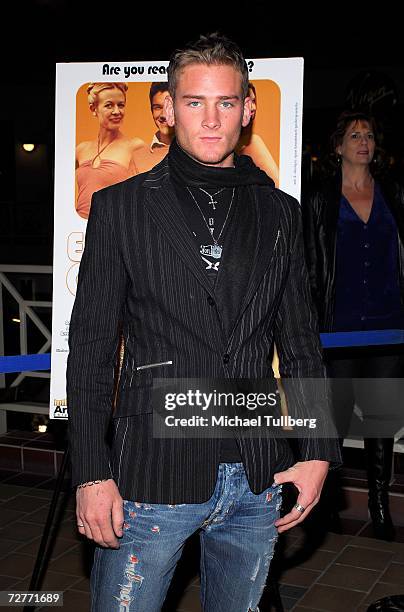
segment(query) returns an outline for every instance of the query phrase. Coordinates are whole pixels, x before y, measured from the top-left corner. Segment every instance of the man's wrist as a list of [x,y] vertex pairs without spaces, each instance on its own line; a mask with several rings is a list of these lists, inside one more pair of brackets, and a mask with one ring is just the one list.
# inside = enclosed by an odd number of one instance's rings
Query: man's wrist
[[104,478],[106,479],[102,479],[90,481],[85,482],[78,485],[77,484],[77,489],[81,489],[86,487],[100,484],[109,480],[113,480],[110,478]]

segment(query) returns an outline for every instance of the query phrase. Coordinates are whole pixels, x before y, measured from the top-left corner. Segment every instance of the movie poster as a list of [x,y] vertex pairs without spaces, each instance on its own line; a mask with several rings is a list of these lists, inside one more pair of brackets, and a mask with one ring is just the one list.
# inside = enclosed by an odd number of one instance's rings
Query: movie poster
[[[150,169],[164,158],[174,134],[165,121],[163,104],[167,91],[166,74],[167,62],[136,62],[130,63],[80,63],[58,64],[56,72],[56,112],[53,295],[52,350],[50,418],[67,419],[66,390],[65,379],[68,350],[69,322],[74,300],[81,257],[84,249],[87,219],[91,208],[91,196],[96,191]],[[258,166],[269,174],[279,188],[299,199],[300,187],[303,75],[303,60],[299,58],[247,60],[250,73],[249,94],[253,102],[253,116],[249,126],[243,129],[237,148],[237,153],[250,155]]]

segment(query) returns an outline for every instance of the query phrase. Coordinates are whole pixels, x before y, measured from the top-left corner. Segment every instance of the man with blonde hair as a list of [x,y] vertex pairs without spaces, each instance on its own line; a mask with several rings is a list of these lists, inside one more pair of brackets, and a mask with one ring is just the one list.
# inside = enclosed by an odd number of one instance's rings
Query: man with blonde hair
[[[234,156],[241,129],[251,118],[247,65],[237,45],[217,34],[204,37],[172,55],[168,73],[169,96],[165,99],[165,115],[176,136],[165,159],[151,171],[94,194],[70,330],[70,350],[68,370],[68,400],[73,479],[77,487],[77,521],[79,532],[98,543],[91,581],[93,611],[130,610],[156,612],[160,609],[185,542],[196,531],[201,535],[201,596],[204,612],[242,612],[257,610],[278,534],[301,522],[317,502],[330,462],[340,460],[337,442],[327,439],[299,439],[297,462],[286,439],[243,436],[239,429],[228,439],[193,437],[166,438],[154,436],[151,391],[155,378],[263,379],[270,376],[274,340],[278,349],[282,377],[321,377],[325,375],[303,253],[299,207],[296,200],[276,189],[272,180],[246,156]],[[280,519],[281,483],[293,481],[299,492],[295,507]],[[104,440],[111,421],[116,363],[122,334],[125,346],[115,411],[112,417],[112,444]]]

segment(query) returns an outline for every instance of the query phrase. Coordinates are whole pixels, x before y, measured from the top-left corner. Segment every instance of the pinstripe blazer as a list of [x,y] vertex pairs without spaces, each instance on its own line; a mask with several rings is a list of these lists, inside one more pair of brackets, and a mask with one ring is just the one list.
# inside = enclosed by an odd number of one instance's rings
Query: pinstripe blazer
[[[169,440],[153,438],[150,392],[154,377],[197,378],[261,378],[272,376],[271,364],[274,340],[278,349],[281,375],[287,377],[320,377],[324,375],[317,325],[311,299],[304,259],[299,205],[293,198],[270,186],[249,187],[249,201],[239,201],[233,209],[224,238],[223,252],[215,290],[208,278],[170,181],[168,160],[165,159],[151,171],[97,192],[93,197],[70,328],[67,380],[70,438],[74,483],[114,477],[124,498],[153,503],[199,503],[209,499],[214,489],[220,450],[220,439]],[[262,438],[248,439],[239,437],[238,444],[251,488],[256,494],[271,485],[274,471],[287,468],[294,460],[288,441]],[[323,439],[298,441],[300,459],[340,460],[336,441]],[[115,410],[111,420],[119,337],[123,333],[125,350]],[[158,363],[164,365],[137,370],[140,366]],[[107,430],[113,442],[107,443]]]

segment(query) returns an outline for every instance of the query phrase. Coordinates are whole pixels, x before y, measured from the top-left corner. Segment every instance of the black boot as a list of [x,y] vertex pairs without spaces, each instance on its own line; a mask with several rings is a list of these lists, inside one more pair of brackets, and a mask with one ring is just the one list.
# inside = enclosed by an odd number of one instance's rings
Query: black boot
[[394,539],[395,531],[389,510],[389,501],[388,492],[391,475],[394,439],[390,438],[364,438],[364,444],[367,456],[367,469],[369,493],[369,500],[368,505],[375,535],[377,538],[390,541]]

